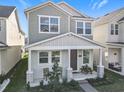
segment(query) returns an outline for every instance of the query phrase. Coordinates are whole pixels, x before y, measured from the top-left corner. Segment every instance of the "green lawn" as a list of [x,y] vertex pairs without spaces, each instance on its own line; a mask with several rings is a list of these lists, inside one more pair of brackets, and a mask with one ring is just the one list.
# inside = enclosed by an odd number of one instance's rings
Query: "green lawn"
[[[5,92],[31,92],[29,91],[34,92],[47,91],[49,92],[54,90],[51,88],[53,86],[45,86],[41,88],[42,87],[38,87],[27,89],[26,84],[26,74],[28,62],[28,60],[29,59],[25,58],[23,59],[7,74],[8,75],[6,76],[11,78],[11,82],[10,83],[5,90]],[[74,81],[70,83],[61,84],[63,85],[58,85],[55,90],[56,91],[82,91],[77,82]]]
[[[99,83],[98,85],[91,84],[99,91],[102,92],[124,92],[124,77],[113,72],[106,70],[105,69],[105,74],[108,81],[110,81],[110,83],[106,84],[102,84],[100,85],[100,82],[97,81],[93,83]],[[104,79],[102,82],[106,83],[106,82]]]
[[21,92],[22,90],[22,92],[25,91],[26,91],[26,84],[25,86],[26,81],[25,83],[26,77],[26,73],[27,67],[28,61],[27,63],[27,58],[22,59],[11,71],[10,71],[8,75],[11,79],[11,82],[10,83],[5,90],[6,91],[12,92],[16,91],[14,92],[19,91]]

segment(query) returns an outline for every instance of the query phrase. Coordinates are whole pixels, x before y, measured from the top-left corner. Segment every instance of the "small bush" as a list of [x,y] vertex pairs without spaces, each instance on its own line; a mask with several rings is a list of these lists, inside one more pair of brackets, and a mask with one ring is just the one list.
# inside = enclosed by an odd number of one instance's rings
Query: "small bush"
[[92,69],[87,65],[83,66],[80,68],[80,69],[82,73],[88,74],[88,73],[92,74]]

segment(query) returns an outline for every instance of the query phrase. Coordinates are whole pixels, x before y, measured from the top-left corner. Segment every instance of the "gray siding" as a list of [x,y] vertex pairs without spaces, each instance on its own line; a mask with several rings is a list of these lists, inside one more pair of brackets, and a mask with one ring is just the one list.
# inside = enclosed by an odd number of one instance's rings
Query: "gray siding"
[[[67,32],[68,32],[68,16],[65,14],[61,12],[52,6],[49,5],[49,6],[44,7],[30,13],[29,16],[29,44],[40,41],[46,39],[51,38],[49,37],[53,37],[57,35],[63,34]],[[59,16],[60,18],[60,34],[43,34],[39,33],[39,28],[38,15],[42,15],[55,16]]]

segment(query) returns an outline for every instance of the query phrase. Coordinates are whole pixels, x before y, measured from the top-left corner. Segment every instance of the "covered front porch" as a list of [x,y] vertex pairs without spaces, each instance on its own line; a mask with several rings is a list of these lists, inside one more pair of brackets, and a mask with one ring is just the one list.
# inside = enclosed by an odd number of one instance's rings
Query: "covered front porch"
[[[61,35],[38,43],[28,46],[29,53],[27,77],[27,82],[29,82],[33,83],[34,81],[39,83],[40,81],[44,79],[44,69],[52,70],[53,62],[54,60],[58,60],[56,61],[59,62],[59,65],[62,69],[62,79],[67,79],[68,82],[72,80],[72,79],[79,80],[83,80],[89,78],[97,78],[95,77],[103,78],[104,74],[104,67],[102,63],[103,46],[99,44],[98,44],[92,40],[90,40],[84,37],[71,33],[66,33],[68,34]],[[99,50],[99,63],[97,66],[97,70],[93,70],[93,54],[94,49],[97,50],[95,49]],[[86,65],[92,69],[93,71],[91,75],[91,73],[81,73],[81,72],[80,68],[83,66],[87,66]]]

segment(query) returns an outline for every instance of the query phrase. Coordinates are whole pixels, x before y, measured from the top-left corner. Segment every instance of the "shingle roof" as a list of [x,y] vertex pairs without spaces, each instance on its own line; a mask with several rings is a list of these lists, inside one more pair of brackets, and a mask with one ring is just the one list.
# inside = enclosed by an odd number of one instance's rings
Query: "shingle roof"
[[124,17],[119,20],[120,21],[124,21]]
[[115,16],[123,11],[124,11],[124,7],[122,8],[121,8],[112,12],[105,15],[99,18],[95,21],[95,25],[98,25],[106,23],[110,21],[111,20],[113,20],[111,19],[115,17]]
[[8,18],[16,7],[14,6],[0,6],[0,17],[3,17]]

